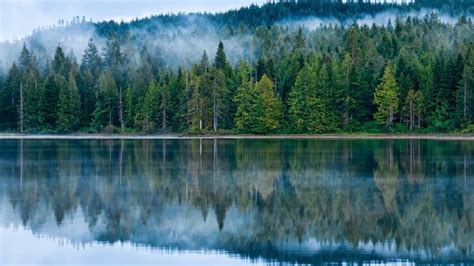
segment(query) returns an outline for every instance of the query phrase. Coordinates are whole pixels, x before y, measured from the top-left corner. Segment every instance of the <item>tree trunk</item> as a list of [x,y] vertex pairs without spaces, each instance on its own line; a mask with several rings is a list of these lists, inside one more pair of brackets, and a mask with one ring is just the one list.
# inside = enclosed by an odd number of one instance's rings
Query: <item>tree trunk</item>
[[202,118],[203,116],[203,112],[202,108],[203,110],[202,104],[203,106],[202,100],[202,96],[200,92],[199,97],[199,125],[200,131],[202,131],[203,127],[203,122]]
[[167,128],[166,121],[166,110],[167,109],[163,108],[162,117],[162,130],[165,131],[166,131],[166,126]]
[[109,103],[109,126],[113,125],[112,124],[112,106],[110,102]]
[[19,112],[20,118],[20,132],[23,133],[24,131],[24,106],[23,89],[23,85],[21,81],[20,86],[20,108]]
[[344,128],[348,128],[349,124],[349,114],[347,110],[345,111],[343,117],[344,115]]
[[467,78],[466,71],[465,69],[464,78],[464,85],[463,83],[464,94],[463,113],[463,117],[466,122],[468,120],[467,117],[468,106],[467,105],[468,92],[467,87]]
[[213,110],[213,126],[214,132],[217,132],[217,116],[216,99],[216,93],[214,88],[214,93]]
[[393,122],[393,108],[390,104],[389,113],[389,122],[388,124],[391,129]]
[[421,107],[419,106],[417,106],[417,110],[418,126],[418,130],[422,129],[421,128]]
[[123,99],[122,88],[120,88],[119,103],[119,116],[121,127],[121,132],[123,135],[124,131],[124,122],[123,105]]

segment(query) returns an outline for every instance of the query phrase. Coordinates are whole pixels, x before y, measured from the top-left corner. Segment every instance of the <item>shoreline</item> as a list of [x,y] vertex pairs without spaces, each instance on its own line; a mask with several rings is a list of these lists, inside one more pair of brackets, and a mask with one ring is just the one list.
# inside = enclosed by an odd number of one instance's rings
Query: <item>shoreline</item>
[[125,135],[115,134],[111,135],[99,134],[77,134],[65,135],[43,134],[16,134],[0,133],[0,140],[87,140],[172,140],[179,140],[220,139],[237,140],[241,139],[282,140],[312,139],[319,140],[451,140],[474,141],[474,135],[439,134],[415,135],[417,134],[322,134],[318,135],[304,134],[300,135],[294,134],[268,135],[240,135],[236,134],[228,135],[181,135],[177,134],[163,135]]

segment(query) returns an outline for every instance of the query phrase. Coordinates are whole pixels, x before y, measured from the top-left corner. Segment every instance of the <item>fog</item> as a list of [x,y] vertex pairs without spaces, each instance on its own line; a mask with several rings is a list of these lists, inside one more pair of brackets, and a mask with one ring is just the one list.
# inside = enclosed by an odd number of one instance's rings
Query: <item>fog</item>
[[360,26],[367,25],[387,25],[390,21],[393,25],[397,18],[406,19],[407,17],[416,18],[424,18],[433,14],[435,14],[439,17],[440,22],[453,25],[458,21],[458,17],[454,17],[450,15],[436,10],[426,9],[422,9],[419,11],[414,11],[407,13],[402,13],[398,11],[387,11],[372,15],[366,15],[353,19],[339,20],[335,18],[308,17],[300,19],[285,19],[278,23],[279,25],[295,29],[301,27],[311,30],[315,30],[323,26],[334,25],[347,27],[355,23]]
[[[129,36],[131,49],[135,54],[131,56],[132,62],[138,62],[138,54],[145,45],[153,56],[157,56],[169,66],[174,67],[188,65],[197,62],[205,50],[212,61],[220,40],[224,43],[226,53],[230,62],[235,64],[242,59],[252,60],[258,53],[258,47],[253,47],[253,37],[250,33],[230,34],[224,31],[204,16],[198,15],[180,16],[179,22],[165,25],[161,24],[158,19],[150,19],[144,28],[131,27]],[[101,50],[104,46],[106,37],[97,35],[94,24],[77,19],[75,22],[61,27],[57,26],[34,32],[29,36],[17,41],[0,43],[0,72],[5,72],[17,58],[23,43],[36,54],[40,65],[44,66],[47,61],[51,59],[57,46],[61,46],[67,54],[73,53],[79,64],[82,54],[88,42],[92,38]],[[315,30],[324,25],[331,25],[348,26],[355,22],[360,25],[387,25],[390,20],[393,24],[397,17],[404,18],[408,16],[422,18],[436,12],[443,23],[455,24],[458,19],[432,10],[424,9],[423,10],[402,15],[395,11],[388,11],[373,15],[361,16],[355,19],[348,19],[343,21],[332,18],[309,17],[301,19],[285,19],[275,24],[293,31],[302,26],[310,30]]]

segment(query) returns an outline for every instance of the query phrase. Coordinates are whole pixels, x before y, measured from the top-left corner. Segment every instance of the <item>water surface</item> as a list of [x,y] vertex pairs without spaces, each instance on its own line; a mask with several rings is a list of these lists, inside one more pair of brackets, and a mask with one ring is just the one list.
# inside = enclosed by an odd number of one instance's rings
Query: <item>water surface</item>
[[474,197],[473,161],[474,141],[390,140],[207,140],[0,140],[0,264],[99,264],[232,265],[286,263],[318,264],[322,262],[377,263],[397,262],[414,263],[474,263]]

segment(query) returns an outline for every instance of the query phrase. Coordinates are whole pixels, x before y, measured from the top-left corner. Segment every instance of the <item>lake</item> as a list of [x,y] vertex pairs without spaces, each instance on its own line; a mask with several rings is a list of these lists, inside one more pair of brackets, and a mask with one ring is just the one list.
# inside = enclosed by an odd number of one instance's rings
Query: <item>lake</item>
[[474,263],[474,156],[474,142],[463,141],[407,140],[298,140],[204,139],[182,140],[0,140],[0,265],[21,264],[49,265],[54,264],[102,264],[215,265],[348,263],[353,264],[388,263]]

